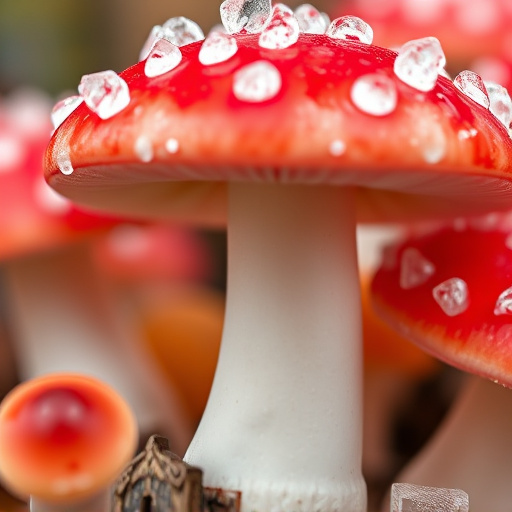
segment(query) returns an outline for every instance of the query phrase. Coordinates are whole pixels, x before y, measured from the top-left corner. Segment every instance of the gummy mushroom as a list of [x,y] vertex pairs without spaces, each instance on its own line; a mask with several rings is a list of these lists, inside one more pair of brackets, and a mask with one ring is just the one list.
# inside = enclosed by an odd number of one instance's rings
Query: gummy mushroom
[[[184,452],[190,438],[190,429],[179,413],[171,414],[161,404],[169,405],[173,399],[170,391],[164,391],[155,365],[137,344],[137,337],[120,315],[120,310],[105,282],[96,268],[91,254],[93,242],[107,234],[119,221],[111,216],[100,215],[75,207],[70,201],[57,194],[46,184],[42,175],[42,159],[51,134],[52,126],[50,118],[51,102],[47,96],[36,91],[19,90],[0,100],[0,268],[8,331],[11,336],[16,365],[21,381],[49,372],[74,371],[91,374],[106,381],[121,393],[135,410],[142,430],[146,435],[160,427],[172,439],[174,449]],[[175,400],[174,411],[180,411],[179,403]]]
[[110,487],[133,455],[138,439],[136,420],[126,402],[111,388],[99,380],[79,374],[49,374],[20,384],[9,393],[0,405],[0,477],[10,491],[21,499],[30,496],[30,508],[31,512],[62,511],[110,511]]
[[383,319],[422,348],[443,361],[472,375],[434,436],[413,460],[396,477],[397,481],[425,485],[463,487],[471,497],[471,511],[505,510],[510,502],[510,485],[506,476],[509,472],[512,453],[511,428],[512,388],[512,369],[510,353],[512,301],[512,252],[510,215],[474,221],[458,221],[455,227],[449,227],[409,239],[394,248],[396,256],[380,268],[372,282],[373,302]]
[[361,328],[359,283],[356,260],[355,222],[358,217],[378,220],[501,208],[510,203],[512,142],[505,128],[491,113],[438,73],[440,67],[429,68],[430,88],[418,87],[413,75],[408,85],[395,72],[396,53],[371,44],[371,29],[361,19],[334,19],[324,34],[302,32],[293,12],[282,4],[250,3],[225,2],[220,8],[227,33],[216,29],[204,40],[177,47],[162,35],[141,62],[121,73],[105,72],[83,77],[80,88],[84,101],[55,132],[46,154],[46,177],[51,186],[76,202],[112,212],[217,225],[228,222],[228,290],[223,339],[214,382],[203,418],[184,460],[203,469],[205,486],[242,491],[242,511],[283,510],[366,510],[365,484],[361,475]]

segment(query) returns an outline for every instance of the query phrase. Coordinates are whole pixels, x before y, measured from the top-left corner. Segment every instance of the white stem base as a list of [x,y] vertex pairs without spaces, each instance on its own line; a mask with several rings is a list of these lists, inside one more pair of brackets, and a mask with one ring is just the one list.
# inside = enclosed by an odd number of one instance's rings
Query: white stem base
[[28,258],[13,260],[4,266],[9,295],[8,307],[16,338],[14,347],[22,380],[28,379],[51,372],[79,372],[94,376],[109,384],[123,396],[133,409],[139,423],[139,428],[146,434],[153,434],[156,428],[168,428],[162,435],[168,435],[175,444],[174,449],[183,453],[191,437],[191,429],[181,405],[173,395],[148,355],[143,351],[130,327],[124,324],[110,300],[107,292],[95,271],[87,247],[79,245]]
[[235,184],[230,189],[228,288],[224,334],[216,375],[204,417],[184,459],[204,469],[204,485],[242,491],[242,512],[335,512],[362,512],[366,507],[366,487],[361,474],[362,424],[360,295],[356,259],[353,191],[341,188]]
[[486,380],[476,377],[471,377],[465,388],[445,420],[429,443],[402,473],[397,477],[396,481],[421,485],[461,489],[469,494],[471,512],[505,511],[511,509],[510,475],[512,463],[512,391]]

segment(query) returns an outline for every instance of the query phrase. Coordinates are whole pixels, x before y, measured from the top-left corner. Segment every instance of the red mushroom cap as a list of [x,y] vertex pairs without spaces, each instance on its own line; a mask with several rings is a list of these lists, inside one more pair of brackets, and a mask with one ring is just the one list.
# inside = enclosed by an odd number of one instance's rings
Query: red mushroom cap
[[449,227],[421,236],[412,237],[400,245],[388,250],[386,259],[376,274],[372,283],[373,303],[382,318],[404,335],[441,360],[465,371],[489,378],[512,388],[512,330],[510,321],[512,312],[512,249],[510,225],[503,221],[498,224],[485,222],[464,227]]
[[14,494],[25,497],[29,495],[51,502],[77,500],[95,493],[112,483],[133,455],[138,438],[135,418],[126,403],[110,388],[96,379],[74,374],[54,374],[31,380],[20,385],[8,394],[0,406],[0,475],[5,484]]
[[[80,210],[63,197],[55,193],[45,182],[42,175],[42,164],[44,152],[51,135],[50,102],[46,99],[46,109],[39,98],[21,91],[14,100],[7,98],[0,103],[0,236],[0,259],[14,257],[64,244],[114,224],[114,219],[91,214]],[[32,116],[30,120],[25,120],[28,115]]]
[[[430,215],[502,207],[510,202],[512,143],[505,129],[487,109],[474,102],[446,78],[439,76],[432,90],[424,92],[404,83],[393,73],[396,53],[379,47],[324,35],[300,34],[296,43],[284,49],[270,49],[259,46],[259,34],[237,34],[230,36],[236,40],[238,51],[225,61],[207,66],[200,62],[201,41],[181,47],[182,60],[173,69],[158,76],[145,76],[145,60],[120,74],[130,96],[129,105],[104,120],[83,102],[56,131],[46,154],[46,177],[51,186],[74,201],[114,212],[155,217],[172,217],[217,224],[225,222],[226,180],[307,184],[361,185],[361,219],[385,219],[427,211]],[[111,74],[100,78],[111,84]],[[162,57],[162,47],[154,50]]]

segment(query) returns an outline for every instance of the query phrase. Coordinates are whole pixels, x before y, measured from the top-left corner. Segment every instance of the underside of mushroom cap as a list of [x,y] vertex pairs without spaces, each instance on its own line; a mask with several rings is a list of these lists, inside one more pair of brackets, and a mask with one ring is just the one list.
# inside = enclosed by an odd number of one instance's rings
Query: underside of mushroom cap
[[[461,92],[449,79],[440,76],[431,91],[423,92],[401,81],[393,71],[396,52],[352,40],[341,40],[325,35],[300,34],[296,43],[282,50],[260,47],[258,34],[235,34],[238,50],[228,60],[212,65],[202,65],[199,56],[203,41],[181,46],[182,61],[169,71],[154,77],[145,76],[145,60],[120,74],[129,91],[129,103],[118,113],[104,120],[82,103],[55,132],[46,155],[46,179],[57,191],[79,203],[109,211],[151,217],[173,217],[221,225],[225,219],[226,181],[240,181],[307,184],[354,185],[360,187],[360,219],[368,220],[406,217],[504,208],[512,200],[511,179],[512,143],[505,127],[486,109]],[[250,66],[263,64],[245,84],[244,75]]]
[[380,316],[406,337],[439,359],[462,370],[491,379],[512,388],[512,249],[510,223],[493,216],[470,223],[457,221],[456,227],[449,227],[410,239],[385,251],[381,268],[377,272],[372,283],[372,301]]

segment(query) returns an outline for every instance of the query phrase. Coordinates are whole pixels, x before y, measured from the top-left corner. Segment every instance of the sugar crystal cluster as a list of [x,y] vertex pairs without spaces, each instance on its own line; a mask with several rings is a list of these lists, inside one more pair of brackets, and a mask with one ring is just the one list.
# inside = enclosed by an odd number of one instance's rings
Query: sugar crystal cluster
[[266,61],[257,61],[244,67],[237,71],[234,77],[233,90],[235,97],[242,101],[255,103],[270,100],[278,94],[281,88],[282,82],[280,73],[274,65]]
[[354,16],[343,16],[332,21],[327,29],[326,34],[330,37],[337,39],[354,40],[367,44],[371,44],[373,40],[373,29],[365,22],[359,18]]
[[175,68],[182,61],[182,56],[180,48],[166,39],[158,39],[151,49],[145,63],[144,72],[147,77],[154,77],[159,76],[168,72]]
[[221,4],[220,13],[222,22],[228,33],[232,34],[240,32],[243,28],[247,33],[256,33],[260,32],[270,16],[272,11],[272,4],[271,0],[226,0]]
[[350,94],[353,102],[361,111],[374,116],[384,116],[390,114],[395,110],[398,101],[396,86],[393,80],[386,75],[374,73],[374,74],[363,75],[355,80],[352,86]]
[[489,95],[482,79],[478,74],[468,70],[464,70],[456,76],[453,82],[456,87],[465,95],[485,108],[489,108],[490,104]]
[[291,10],[282,4],[276,4],[273,8],[271,17],[269,21],[264,27],[259,38],[259,45],[264,48],[271,49],[281,49],[286,48],[296,43],[300,34],[300,27],[298,21]]

